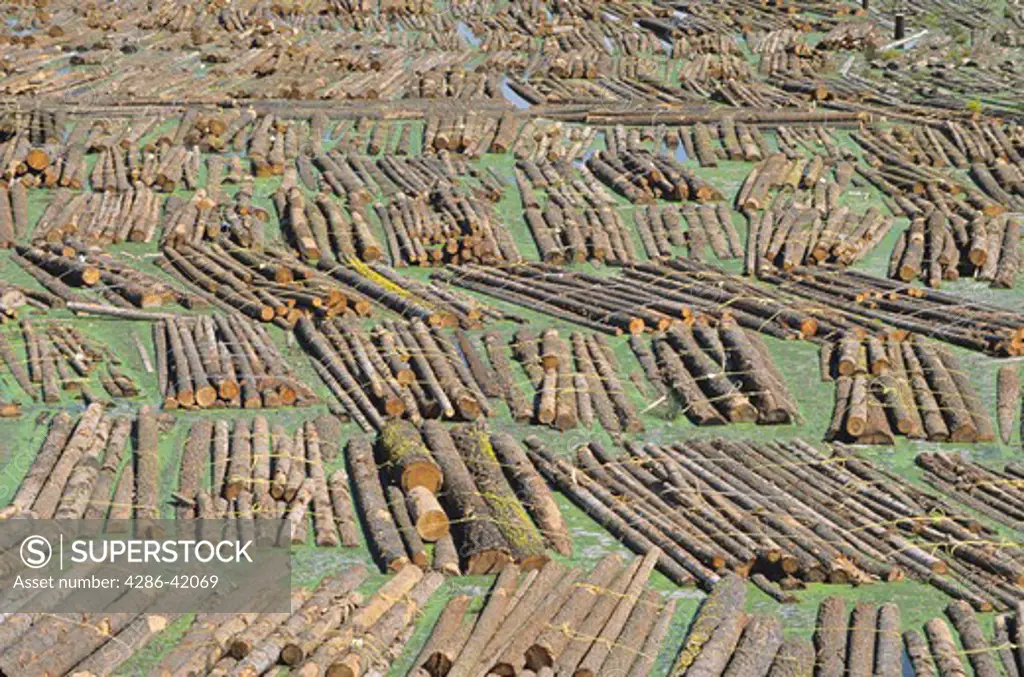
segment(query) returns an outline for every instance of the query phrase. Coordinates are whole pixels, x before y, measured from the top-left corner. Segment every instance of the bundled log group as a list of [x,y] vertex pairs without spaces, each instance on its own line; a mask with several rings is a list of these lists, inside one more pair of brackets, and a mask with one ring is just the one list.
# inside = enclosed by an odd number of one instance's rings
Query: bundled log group
[[696,582],[708,590],[729,571],[745,576],[759,572],[769,580],[760,582],[776,596],[811,581],[858,584],[914,578],[981,611],[1017,606],[1024,567],[1018,550],[1004,548],[994,530],[958,511],[953,503],[924,491],[840,446],[829,457],[801,441],[761,443],[719,439],[665,445],[626,443],[627,457],[593,443],[579,448],[572,463],[556,455],[536,441],[528,440],[530,457],[544,477],[637,554],[661,548],[657,568],[680,586]]
[[493,394],[494,384],[490,382],[481,357],[468,337],[460,331],[453,337],[416,319],[408,324],[388,321],[368,332],[351,323],[336,318],[317,327],[304,318],[296,325],[296,335],[310,356],[315,370],[338,400],[343,411],[366,431],[383,428],[388,419],[404,417],[418,424],[425,419],[456,419],[472,422],[493,412],[487,395]]
[[323,675],[357,675],[384,672],[396,661],[412,632],[414,621],[444,580],[436,573],[425,574],[416,567],[406,567],[368,596],[355,591],[367,580],[368,572],[359,564],[339,574],[328,575],[314,589],[298,589],[292,594],[292,612],[270,611],[228,615],[215,613],[197,614],[181,640],[161,658],[152,670],[152,674],[169,677],[177,674],[254,676],[284,668],[307,677]]
[[511,346],[513,354],[526,374],[534,392],[532,397],[525,396],[510,368],[498,335],[493,332],[484,337],[498,386],[514,419],[523,422],[530,421],[565,431],[581,425],[590,429],[596,419],[610,433],[643,431],[638,411],[625,390],[620,375],[620,366],[610,345],[602,335],[573,332],[567,342],[556,329],[546,329],[539,336],[527,328],[515,332]]
[[525,574],[518,567],[509,565],[495,580],[479,613],[468,613],[471,597],[459,595],[449,600],[414,663],[412,674],[418,677],[454,677],[486,671],[490,674],[511,675],[525,671],[590,676],[603,674],[620,675],[645,675],[651,670],[675,613],[675,600],[666,601],[647,584],[657,555],[653,553],[626,565],[616,554],[605,557],[589,572],[552,562]]
[[893,444],[897,435],[937,442],[991,442],[995,440],[993,425],[969,376],[949,348],[915,337],[905,340],[852,333],[845,336],[836,343],[821,345],[823,378],[836,382],[833,417],[825,438],[864,444]]
[[192,318],[171,318],[155,323],[153,329],[158,385],[164,408],[267,408],[308,405],[318,400],[311,390],[296,377],[266,330],[237,313],[208,315]]
[[776,285],[786,293],[825,305],[851,323],[873,332],[893,328],[926,336],[964,348],[996,356],[1015,356],[1024,354],[1024,314],[971,300],[963,296],[910,286],[902,283],[848,270],[841,270],[828,266],[796,268],[781,274],[765,271],[759,273],[760,278]]
[[[299,424],[292,434],[280,423],[271,424],[266,417],[259,415],[251,419],[201,419],[192,425],[181,456],[177,488],[173,495],[176,519],[222,519],[243,521],[262,520],[285,520],[289,532],[286,536],[292,544],[299,545],[312,541],[319,547],[357,547],[359,542],[346,471],[338,469],[328,475],[326,467],[337,458],[341,441],[341,422],[327,414]],[[313,538],[309,539],[311,517]]]
[[783,294],[771,287],[758,286],[711,265],[687,259],[675,258],[624,267],[618,277],[604,277],[582,272],[569,272],[551,265],[537,264],[500,267],[457,266],[440,273],[436,277],[450,283],[506,302],[574,322],[607,334],[638,333],[667,329],[673,321],[704,315],[716,319],[728,312],[740,326],[785,339],[835,336],[853,323],[838,308],[828,308]]
[[[845,656],[840,655],[838,666],[816,661],[815,648],[807,639],[797,636],[784,637],[782,619],[778,616],[746,613],[744,606],[746,599],[745,581],[733,574],[727,574],[712,588],[689,625],[686,637],[671,669],[673,675],[700,674],[766,675],[772,677],[809,677],[814,674],[842,674]],[[850,658],[851,667],[870,670],[875,666],[871,662],[863,663],[864,655],[858,654]],[[882,664],[873,673],[881,676],[894,677],[900,674],[898,668],[894,673],[891,665]],[[891,605],[887,613],[896,614],[896,666],[899,667],[898,607]],[[874,641],[875,626],[873,622],[866,630],[873,634],[868,638]],[[832,632],[847,637],[844,625]],[[879,636],[880,644],[891,640]],[[825,672],[830,667],[834,672]]]
[[1005,215],[990,217],[979,211],[969,220],[938,207],[913,217],[909,227],[901,234],[894,247],[889,261],[889,277],[904,281],[920,280],[937,289],[945,280],[958,280],[962,275],[989,282],[993,287],[1013,288],[1021,265],[1020,241],[1021,225],[1017,219]]
[[639,149],[618,148],[615,152],[597,151],[587,161],[587,166],[597,178],[611,189],[633,203],[648,204],[659,198],[672,201],[714,202],[722,200],[722,195],[719,190],[699,177],[674,158]]
[[[143,405],[134,421],[129,416],[105,414],[102,404],[90,404],[77,420],[65,411],[52,416],[47,434],[11,502],[3,511],[3,517],[26,517],[42,519],[110,519],[124,527],[124,519],[146,520],[160,517],[159,495],[160,473],[157,445],[162,424],[148,406]],[[133,440],[129,451],[129,439]]]
[[734,118],[725,117],[717,124],[697,123],[691,126],[681,126],[675,134],[670,132],[665,139],[670,149],[676,147],[681,143],[688,159],[696,159],[702,168],[716,168],[719,161],[734,161],[759,162],[768,154],[769,146],[757,127],[741,122],[736,122]]
[[952,497],[991,519],[1015,529],[1019,529],[1024,518],[1024,500],[1020,488],[1024,473],[1024,466],[1016,461],[1006,463],[1002,472],[971,461],[956,452],[924,452],[915,457],[915,462],[924,472],[924,481],[942,493]]
[[339,315],[367,317],[382,308],[406,317],[419,318],[433,325],[475,327],[487,317],[502,317],[469,298],[446,289],[400,277],[387,266],[370,266],[354,260],[350,265],[322,258],[314,268],[282,249],[267,247],[263,253],[226,243],[206,243],[200,247],[168,248],[163,249],[164,260],[157,263],[167,272],[198,288],[204,299],[230,312],[238,311],[261,322],[271,322],[290,329],[302,318],[329,318]]
[[116,310],[147,309],[175,303],[188,307],[199,303],[192,294],[174,288],[163,279],[132,266],[124,259],[89,246],[79,240],[62,244],[51,244],[44,247],[17,246],[10,258],[47,290],[67,303],[86,300],[85,292],[94,292]]
[[125,371],[122,360],[111,350],[89,339],[73,326],[61,323],[38,324],[28,317],[19,322],[19,331],[11,335],[0,331],[0,358],[19,387],[29,398],[51,404],[61,402],[63,392],[78,394],[87,404],[98,401],[98,396],[90,389],[89,382],[94,375],[110,398],[133,398],[140,394],[140,389],[130,373]]
[[871,674],[887,677],[940,675],[944,677],[968,674],[967,665],[978,675],[1019,675],[1024,662],[1014,641],[1024,619],[1020,612],[996,616],[991,635],[987,636],[974,609],[963,601],[953,601],[944,609],[949,622],[942,618],[929,619],[920,631],[914,628],[902,631],[900,607],[894,603],[857,602],[851,605],[840,597],[827,597],[819,604],[812,639],[786,635],[782,618],[745,612],[746,589],[741,579],[731,575],[718,582],[695,614],[671,674],[719,674],[766,675],[770,677],[805,677],[840,674]]
[[536,570],[548,562],[547,545],[566,556],[571,555],[571,544],[566,525],[548,487],[531,464],[520,444],[504,432],[491,434],[476,425],[461,424],[449,429],[431,419],[418,429],[407,421],[391,421],[382,429],[376,447],[366,438],[350,438],[345,452],[356,493],[355,497],[370,547],[382,570],[397,571],[408,563],[453,575],[498,573],[506,569]]
[[648,379],[663,396],[671,395],[678,402],[681,412],[697,425],[717,425],[732,423],[784,424],[795,422],[798,417],[797,405],[762,341],[754,332],[743,329],[726,313],[716,325],[701,316],[691,323],[676,322],[663,334],[656,335],[650,347],[640,337],[631,337],[630,344]]

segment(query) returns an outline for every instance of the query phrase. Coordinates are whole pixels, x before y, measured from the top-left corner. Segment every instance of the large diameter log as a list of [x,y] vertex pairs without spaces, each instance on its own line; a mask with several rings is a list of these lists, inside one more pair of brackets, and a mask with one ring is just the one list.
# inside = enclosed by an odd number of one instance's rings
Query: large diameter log
[[381,431],[381,445],[385,468],[406,491],[417,486],[422,486],[435,494],[440,488],[443,478],[441,470],[431,457],[429,449],[423,444],[418,430],[410,422],[401,419],[387,422]]
[[785,640],[776,654],[770,670],[767,677],[811,677],[814,673],[815,668],[814,659],[814,651],[810,643],[801,638],[792,637]]
[[828,597],[819,604],[814,640],[816,651],[816,660],[818,672],[822,677],[842,677],[844,670],[847,640],[847,629],[846,606],[844,600],[838,597]]

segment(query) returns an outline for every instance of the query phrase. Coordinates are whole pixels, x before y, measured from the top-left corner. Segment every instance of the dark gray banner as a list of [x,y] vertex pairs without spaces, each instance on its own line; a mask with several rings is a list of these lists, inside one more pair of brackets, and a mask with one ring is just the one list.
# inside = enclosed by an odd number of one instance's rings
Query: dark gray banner
[[145,521],[0,519],[0,614],[23,612],[149,612],[172,613],[205,612],[286,612],[290,610],[291,576],[290,533],[288,522],[277,520],[151,520]]

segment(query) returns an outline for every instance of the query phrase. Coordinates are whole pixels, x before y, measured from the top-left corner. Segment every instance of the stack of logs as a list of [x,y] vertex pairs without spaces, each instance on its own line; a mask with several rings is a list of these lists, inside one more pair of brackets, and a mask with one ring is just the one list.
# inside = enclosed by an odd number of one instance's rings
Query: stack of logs
[[538,264],[486,268],[475,266],[452,267],[437,275],[441,280],[511,303],[610,334],[639,334],[646,330],[665,330],[673,321],[703,314],[717,318],[727,311],[741,326],[784,339],[832,336],[851,324],[838,310],[788,297],[769,287],[757,286],[711,265],[692,260],[675,258],[651,263],[641,263],[623,268],[620,277],[604,277],[581,272],[569,272],[554,266]]
[[625,565],[616,554],[605,557],[588,573],[551,562],[522,576],[518,567],[508,565],[495,581],[480,612],[467,616],[472,598],[461,594],[449,600],[414,663],[413,675],[417,677],[458,677],[485,672],[502,675],[528,672],[576,675],[582,677],[601,675],[648,675],[666,637],[675,609],[675,600],[666,601],[647,584],[657,555],[653,553]]
[[996,356],[1014,356],[1024,354],[1024,314],[970,300],[964,297],[929,289],[924,289],[849,270],[840,270],[830,266],[797,268],[782,274],[766,271],[758,272],[761,279],[779,286],[788,293],[831,308],[849,322],[873,331],[883,330],[888,326],[930,337],[965,348]]
[[1021,265],[1020,241],[1021,237],[1021,225],[1018,219],[1005,215],[990,217],[979,211],[969,220],[939,208],[912,218],[909,228],[900,235],[891,253],[888,273],[891,278],[906,281],[920,280],[937,289],[944,280],[957,280],[963,275],[990,282],[992,287],[1013,288]]
[[836,382],[834,414],[825,438],[865,444],[893,444],[897,435],[937,442],[990,442],[996,440],[992,422],[966,372],[948,348],[915,336],[907,340],[849,333],[837,343],[826,343],[821,346],[822,379]]
[[298,186],[282,184],[273,197],[284,238],[299,252],[301,259],[314,261],[325,258],[346,262],[354,258],[368,262],[376,261],[382,258],[383,252],[364,215],[354,208],[348,215],[343,211],[338,203],[326,194],[321,194],[310,200]]
[[25,360],[3,332],[0,332],[0,357],[21,389],[34,401],[39,393],[43,402],[49,404],[60,402],[62,391],[78,393],[87,404],[98,400],[89,388],[88,381],[93,373],[97,373],[100,384],[111,398],[136,397],[140,391],[132,377],[123,370],[121,360],[106,347],[97,345],[83,336],[79,330],[67,324],[47,324],[40,330],[30,318],[23,318],[20,323],[20,335],[24,348]]
[[42,247],[16,247],[11,259],[49,291],[67,302],[82,301],[81,290],[93,290],[115,307],[127,309],[146,309],[174,303],[189,307],[197,303],[192,295],[172,288],[165,280],[143,272],[108,253],[105,253],[76,240]]
[[340,468],[328,476],[324,467],[337,459],[342,436],[340,422],[332,416],[324,415],[298,425],[292,436],[279,424],[272,425],[261,414],[251,420],[201,419],[192,425],[182,454],[177,488],[173,495],[177,519],[286,520],[292,545],[308,542],[308,521],[312,516],[315,545],[322,547],[358,547],[358,530],[352,507],[347,474]]
[[640,337],[630,337],[630,344],[647,377],[663,397],[670,393],[678,401],[683,413],[697,425],[717,425],[733,423],[785,424],[794,422],[798,415],[796,403],[761,339],[756,333],[743,329],[727,313],[715,325],[702,316],[691,322],[676,322],[666,332],[655,337],[650,348]]
[[229,407],[252,409],[311,404],[317,399],[310,389],[297,379],[265,329],[237,313],[208,315],[194,318],[171,318],[155,323],[153,329],[158,385],[165,409]]
[[[680,127],[677,134],[682,144],[688,158],[697,160],[702,168],[714,168],[718,166],[718,162],[726,160],[734,161],[759,162],[769,153],[769,146],[756,126],[738,123],[732,117],[725,117],[717,124],[697,123],[691,126]],[[671,148],[673,139],[671,134],[667,139]]]
[[546,329],[539,337],[529,329],[520,329],[512,340],[512,352],[527,375],[534,392],[532,397],[525,397],[511,372],[498,335],[494,332],[487,334],[485,341],[499,388],[515,420],[523,422],[530,421],[565,431],[580,425],[591,428],[595,418],[611,433],[643,431],[643,426],[636,408],[625,391],[619,376],[620,368],[611,347],[602,335],[574,332],[568,337],[572,347],[561,337],[556,329]]
[[[801,441],[761,443],[726,440],[694,441],[667,446],[627,443],[627,458],[609,452],[596,443],[579,448],[573,464],[529,439],[530,457],[544,477],[637,554],[660,548],[658,569],[680,586],[697,582],[708,590],[729,570],[746,577],[754,570],[770,580],[760,582],[776,596],[805,582],[864,583],[876,580],[893,581],[910,576],[982,611],[1015,607],[1022,598],[1020,583],[1024,578],[1024,561],[1016,551],[1005,548],[994,530],[965,515],[942,498],[922,490],[842,447],[829,458]],[[842,493],[850,498],[837,511],[833,496]]]
[[305,677],[320,675],[352,675],[384,673],[398,658],[414,630],[414,622],[443,581],[443,576],[435,573],[424,574],[418,567],[405,567],[366,598],[355,590],[367,580],[368,571],[358,564],[340,574],[327,576],[314,589],[297,589],[292,596],[292,611],[237,614],[198,614],[179,642],[163,656],[152,670],[153,674],[168,677],[179,674],[216,675],[234,674],[250,677],[285,668]]
[[[92,245],[100,246],[114,243],[131,242],[148,242],[152,240],[161,221],[162,207],[160,196],[140,183],[125,192],[73,192],[68,188],[60,188],[55,191],[32,232],[32,241],[39,246],[60,243],[69,238]],[[2,231],[3,207],[0,203],[0,231]]]
[[[629,230],[611,195],[588,172],[583,175],[590,180],[580,180],[574,174],[572,166],[565,163],[519,161],[515,167],[515,175],[525,220],[542,260],[554,264],[591,260],[596,262],[623,263],[636,259],[636,250]],[[539,189],[547,191],[548,198],[544,208],[533,192]]]
[[399,276],[390,268],[376,264],[369,266],[358,261],[346,266],[331,259],[321,259],[315,269],[284,250],[267,246],[263,252],[238,247],[228,242],[204,243],[202,247],[164,248],[164,260],[157,262],[164,270],[197,287],[206,300],[232,312],[237,310],[261,322],[271,322],[290,329],[303,317],[328,318],[338,315],[368,316],[377,308],[383,307],[407,317],[418,318],[435,326],[476,326],[486,317],[501,317],[471,299],[435,285],[422,284]]
[[366,431],[381,430],[388,418],[405,417],[417,424],[424,419],[439,418],[472,421],[491,414],[491,406],[487,398],[493,389],[480,356],[464,333],[458,332],[458,349],[449,337],[417,320],[407,323],[387,321],[368,333],[355,324],[336,319],[322,323],[319,329],[306,319],[301,319],[296,328],[296,335],[309,355],[315,370],[338,400],[343,411]]
[[968,460],[959,454],[948,452],[926,452],[918,455],[914,461],[924,472],[923,480],[945,495],[952,497],[991,519],[1017,530],[1024,522],[1024,497],[1020,489],[1024,474],[1024,465],[1016,461],[1006,463],[1002,472]]
[[[146,404],[140,409],[134,424],[130,417],[106,415],[101,404],[90,404],[77,421],[67,412],[60,412],[51,419],[48,433],[9,505],[4,509],[2,517],[22,516],[43,519],[108,519],[116,524],[112,529],[125,529],[127,519],[147,520],[160,518],[159,499],[160,473],[158,447],[161,423]],[[134,440],[133,453],[125,459],[129,437]]]
[[[525,452],[511,436],[502,433],[490,434],[475,425],[461,424],[449,429],[434,420],[424,422],[420,431],[406,421],[390,421],[381,431],[376,459],[369,438],[350,438],[346,454],[369,545],[382,570],[399,570],[409,562],[452,575],[498,573],[513,564],[526,570],[538,569],[547,563],[546,544],[568,557],[572,551],[567,529],[551,493],[528,459]],[[425,543],[433,543],[432,562]]]
[[[842,674],[845,656],[840,654],[838,665],[821,663],[816,673],[815,649],[808,640],[796,636],[784,637],[782,619],[777,616],[747,613],[744,608],[746,600],[746,584],[737,576],[730,574],[723,577],[712,589],[701,605],[691,623],[685,640],[675,660],[671,674],[710,674],[765,675],[772,677],[810,677],[814,674]],[[882,669],[874,674],[894,677],[899,674],[899,643],[898,608],[893,603],[887,613],[896,613],[895,643],[896,672],[890,662],[877,665]],[[859,669],[874,667],[874,662],[862,663],[863,654],[851,653],[850,665]],[[878,644],[888,647],[892,639],[879,635]],[[866,638],[874,642],[875,626],[873,622],[866,630],[872,633]],[[833,631],[846,639],[846,629],[844,624]]]
[[607,186],[633,203],[648,204],[658,199],[702,202],[719,201],[723,195],[714,187],[696,175],[673,158],[641,149],[629,150],[620,147],[617,152],[599,151],[588,158],[586,165],[595,176]]

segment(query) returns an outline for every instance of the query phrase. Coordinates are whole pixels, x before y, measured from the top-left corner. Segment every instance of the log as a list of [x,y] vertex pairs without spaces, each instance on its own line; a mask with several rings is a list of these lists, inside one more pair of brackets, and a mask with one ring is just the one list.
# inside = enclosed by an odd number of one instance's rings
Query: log
[[346,450],[346,457],[356,493],[356,502],[363,520],[364,530],[374,555],[384,571],[401,571],[408,563],[405,548],[388,507],[373,458],[371,442],[367,438],[357,437],[349,440]]
[[524,450],[512,436],[505,433],[496,433],[491,435],[491,445],[518,498],[526,509],[551,547],[564,556],[572,556],[572,543],[564,520],[552,493],[529,459]]
[[450,525],[448,518],[434,493],[421,486],[416,486],[406,492],[408,507],[416,531],[423,540],[434,543],[449,533]]
[[382,428],[380,437],[383,467],[405,491],[420,485],[435,494],[441,486],[444,477],[438,465],[431,457],[430,450],[423,444],[419,432],[409,421],[399,420],[390,421]]
[[1020,380],[1018,366],[1014,364],[1008,364],[1000,367],[997,376],[997,417],[1000,436],[1003,444],[1009,444],[1013,431],[1013,423],[1020,409]]

